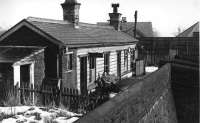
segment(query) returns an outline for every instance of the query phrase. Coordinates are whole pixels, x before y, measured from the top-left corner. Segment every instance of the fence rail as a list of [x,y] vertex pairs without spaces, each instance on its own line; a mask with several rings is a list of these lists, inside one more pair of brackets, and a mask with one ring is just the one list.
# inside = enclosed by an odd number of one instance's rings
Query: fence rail
[[48,106],[61,106],[61,105],[67,108],[72,111],[80,113],[86,113],[92,110],[103,103],[109,99],[109,96],[96,93],[90,93],[87,95],[80,95],[77,89],[67,88],[63,88],[59,89],[56,87],[46,85],[40,86],[37,85],[35,86],[28,84],[24,83],[23,85],[21,82],[20,87],[15,87],[13,92],[18,93],[16,94],[15,94],[19,100],[20,103],[23,104],[30,104]]

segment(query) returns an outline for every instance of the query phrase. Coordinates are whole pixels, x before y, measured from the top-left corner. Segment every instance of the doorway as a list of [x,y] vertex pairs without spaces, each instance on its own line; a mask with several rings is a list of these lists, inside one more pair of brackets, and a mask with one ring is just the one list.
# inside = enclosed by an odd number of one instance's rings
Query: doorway
[[117,51],[117,75],[119,79],[120,81],[121,79],[121,51]]
[[30,92],[29,90],[31,87],[31,74],[30,76],[31,72],[30,73],[31,69],[31,64],[24,64],[26,65],[21,65],[20,68],[20,88],[24,89],[22,90],[20,96],[21,96],[20,100],[21,98],[20,102],[21,100],[21,104],[26,104],[28,100],[29,101],[33,101],[32,97],[33,99],[33,97]]
[[87,95],[88,91],[87,90],[87,56],[83,56],[85,57],[80,57],[80,86],[81,94],[83,95]]
[[20,68],[20,87],[29,85],[30,83],[30,64],[25,64],[27,65],[21,65]]

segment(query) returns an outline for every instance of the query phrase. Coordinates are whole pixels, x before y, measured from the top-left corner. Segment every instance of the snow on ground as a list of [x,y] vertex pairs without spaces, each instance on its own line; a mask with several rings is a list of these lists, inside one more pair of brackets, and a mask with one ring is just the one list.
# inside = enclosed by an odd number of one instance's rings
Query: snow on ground
[[111,98],[115,97],[118,93],[110,93],[109,96],[109,98]]
[[[81,114],[77,114],[72,112],[70,112],[66,110],[55,108],[50,108],[31,106],[18,106],[14,107],[0,107],[0,122],[3,123],[40,123],[52,122],[57,123],[72,123],[77,120],[82,116]],[[10,114],[10,117],[8,117],[4,118],[3,115],[5,116],[9,116]],[[13,114],[15,115],[12,115]]]
[[147,66],[146,68],[145,66],[145,71],[148,73],[154,72],[154,71],[158,70],[158,67],[152,66]]

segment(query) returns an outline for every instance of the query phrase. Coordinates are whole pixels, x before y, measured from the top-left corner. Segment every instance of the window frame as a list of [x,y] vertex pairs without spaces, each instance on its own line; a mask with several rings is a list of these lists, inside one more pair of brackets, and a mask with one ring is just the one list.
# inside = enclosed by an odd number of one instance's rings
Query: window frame
[[124,51],[124,64],[125,72],[128,71],[128,50],[126,48]]
[[95,69],[96,67],[96,58],[94,57],[89,57],[89,69]]
[[110,71],[110,52],[104,52],[104,73],[105,71],[108,75]]
[[[89,71],[90,69],[89,78],[89,83],[91,83],[95,81],[96,79],[96,57],[89,57]],[[94,70],[95,74],[94,72],[94,80],[93,80],[91,72],[91,70]]]
[[[67,73],[68,72],[73,70],[73,52],[69,52],[65,53],[65,54],[67,58],[67,60],[66,63],[67,61],[66,68]],[[70,61],[69,62],[69,60],[70,60]]]

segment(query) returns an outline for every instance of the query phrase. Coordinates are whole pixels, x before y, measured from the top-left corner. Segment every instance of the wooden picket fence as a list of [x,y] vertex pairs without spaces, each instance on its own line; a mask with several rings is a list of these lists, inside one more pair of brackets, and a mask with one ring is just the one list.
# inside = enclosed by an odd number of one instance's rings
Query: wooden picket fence
[[56,88],[58,87],[45,85],[41,86],[35,86],[27,84],[22,84],[21,83],[20,88],[17,88],[20,98],[20,102],[23,104],[32,104],[37,105],[37,104],[45,106],[47,106],[51,105],[59,107],[59,106],[63,106],[67,108],[72,111],[82,113],[86,113],[92,110],[103,103],[109,99],[109,96],[107,95],[100,95],[96,93],[90,93],[87,95],[81,95],[79,94],[77,89],[67,88],[62,88],[60,89]]

